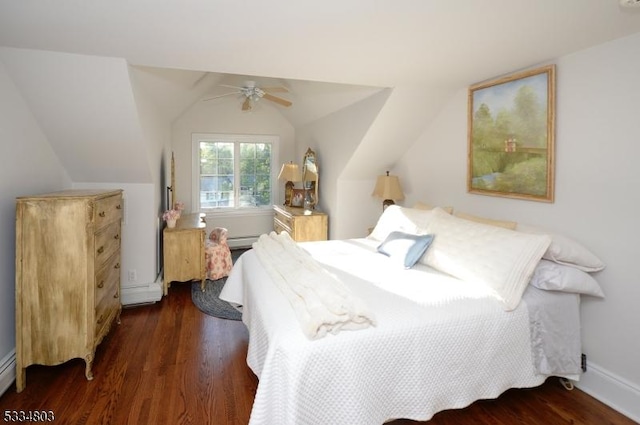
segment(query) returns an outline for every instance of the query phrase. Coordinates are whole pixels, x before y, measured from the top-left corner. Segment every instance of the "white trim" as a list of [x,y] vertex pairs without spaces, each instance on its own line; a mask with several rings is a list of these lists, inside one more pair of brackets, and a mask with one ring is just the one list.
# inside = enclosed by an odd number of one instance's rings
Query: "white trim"
[[0,361],[0,395],[4,394],[11,386],[16,378],[16,353],[14,348]]
[[229,209],[211,210],[206,210],[205,214],[207,220],[211,219],[214,220],[220,218],[234,217],[243,216],[265,216],[274,214],[273,206],[266,206],[268,207],[250,208]]
[[123,305],[144,304],[157,302],[161,300],[163,293],[162,273],[156,281],[145,285],[140,285],[132,287],[121,287],[121,301]]
[[621,377],[595,364],[587,362],[587,371],[581,376],[580,381],[575,384],[581,390],[633,420],[640,423],[640,389],[636,385]]

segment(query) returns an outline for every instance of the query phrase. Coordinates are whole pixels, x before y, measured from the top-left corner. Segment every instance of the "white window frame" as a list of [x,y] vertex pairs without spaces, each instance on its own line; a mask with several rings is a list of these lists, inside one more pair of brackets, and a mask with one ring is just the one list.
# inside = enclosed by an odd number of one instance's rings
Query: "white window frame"
[[[271,179],[271,198],[272,204],[277,204],[279,195],[277,188],[277,177],[279,170],[278,154],[280,137],[276,135],[257,135],[235,134],[203,133],[192,133],[192,200],[195,211],[210,214],[230,214],[234,215],[245,214],[249,214],[272,211],[272,205],[268,205],[256,207],[244,207],[202,208],[200,204],[200,147],[199,145],[201,141],[221,142],[233,142],[236,147],[234,152],[237,152],[239,143],[270,143],[272,147],[271,151],[272,157],[270,181]],[[240,188],[239,180],[240,178],[239,169],[240,159],[239,155],[234,155],[234,188],[235,194],[234,199],[238,199],[238,192]]]

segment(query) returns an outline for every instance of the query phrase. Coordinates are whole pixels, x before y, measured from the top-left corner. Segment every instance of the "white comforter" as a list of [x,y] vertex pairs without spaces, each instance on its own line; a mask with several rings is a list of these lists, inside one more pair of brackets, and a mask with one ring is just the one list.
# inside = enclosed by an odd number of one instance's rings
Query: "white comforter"
[[[290,424],[373,425],[397,418],[427,420],[440,410],[463,407],[480,398],[495,398],[508,388],[538,386],[548,375],[536,370],[530,333],[530,317],[526,301],[513,311],[505,312],[500,302],[484,289],[441,274],[423,266],[408,270],[401,269],[381,255],[375,253],[373,241],[351,240],[302,244],[320,263],[344,282],[376,314],[377,326],[352,332],[343,332],[316,340],[306,338],[287,299],[275,285],[253,251],[246,252],[237,263],[228,279],[220,298],[243,305],[243,320],[250,332],[247,363],[260,379],[249,424]],[[578,369],[556,374],[575,378]],[[579,352],[569,355],[579,357]]]

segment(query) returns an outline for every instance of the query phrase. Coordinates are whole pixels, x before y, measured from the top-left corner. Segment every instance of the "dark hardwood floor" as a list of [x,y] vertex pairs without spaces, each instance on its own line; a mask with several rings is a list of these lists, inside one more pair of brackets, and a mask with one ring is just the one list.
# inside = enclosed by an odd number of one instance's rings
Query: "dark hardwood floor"
[[[191,302],[190,285],[173,283],[168,296],[157,304],[124,309],[121,321],[98,348],[94,365],[94,381],[84,379],[84,362],[77,359],[55,367],[32,366],[27,369],[27,387],[20,395],[11,387],[0,399],[0,412],[45,410],[53,412],[57,424],[175,424],[222,425],[247,424],[258,381],[246,364],[248,335],[243,323],[210,317],[200,312]],[[631,424],[635,423],[579,390],[566,391],[556,379],[550,379],[539,388],[507,391],[497,400],[479,401],[465,409],[442,412],[426,423],[431,425],[488,424]],[[418,424],[408,420],[396,420],[393,424]]]

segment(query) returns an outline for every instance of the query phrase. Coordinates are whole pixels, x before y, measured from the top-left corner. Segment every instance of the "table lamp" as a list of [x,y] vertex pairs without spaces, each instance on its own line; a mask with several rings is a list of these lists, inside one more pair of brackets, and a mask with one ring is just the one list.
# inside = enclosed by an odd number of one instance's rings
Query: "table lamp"
[[390,175],[388,170],[384,176],[378,176],[374,190],[371,195],[383,199],[383,212],[387,206],[395,204],[394,200],[403,200],[404,196],[399,181],[399,177]]
[[279,180],[286,181],[285,188],[285,199],[284,206],[291,206],[291,201],[293,193],[294,183],[295,182],[301,181],[301,175],[297,164],[293,164],[293,162],[283,164],[278,177]]

